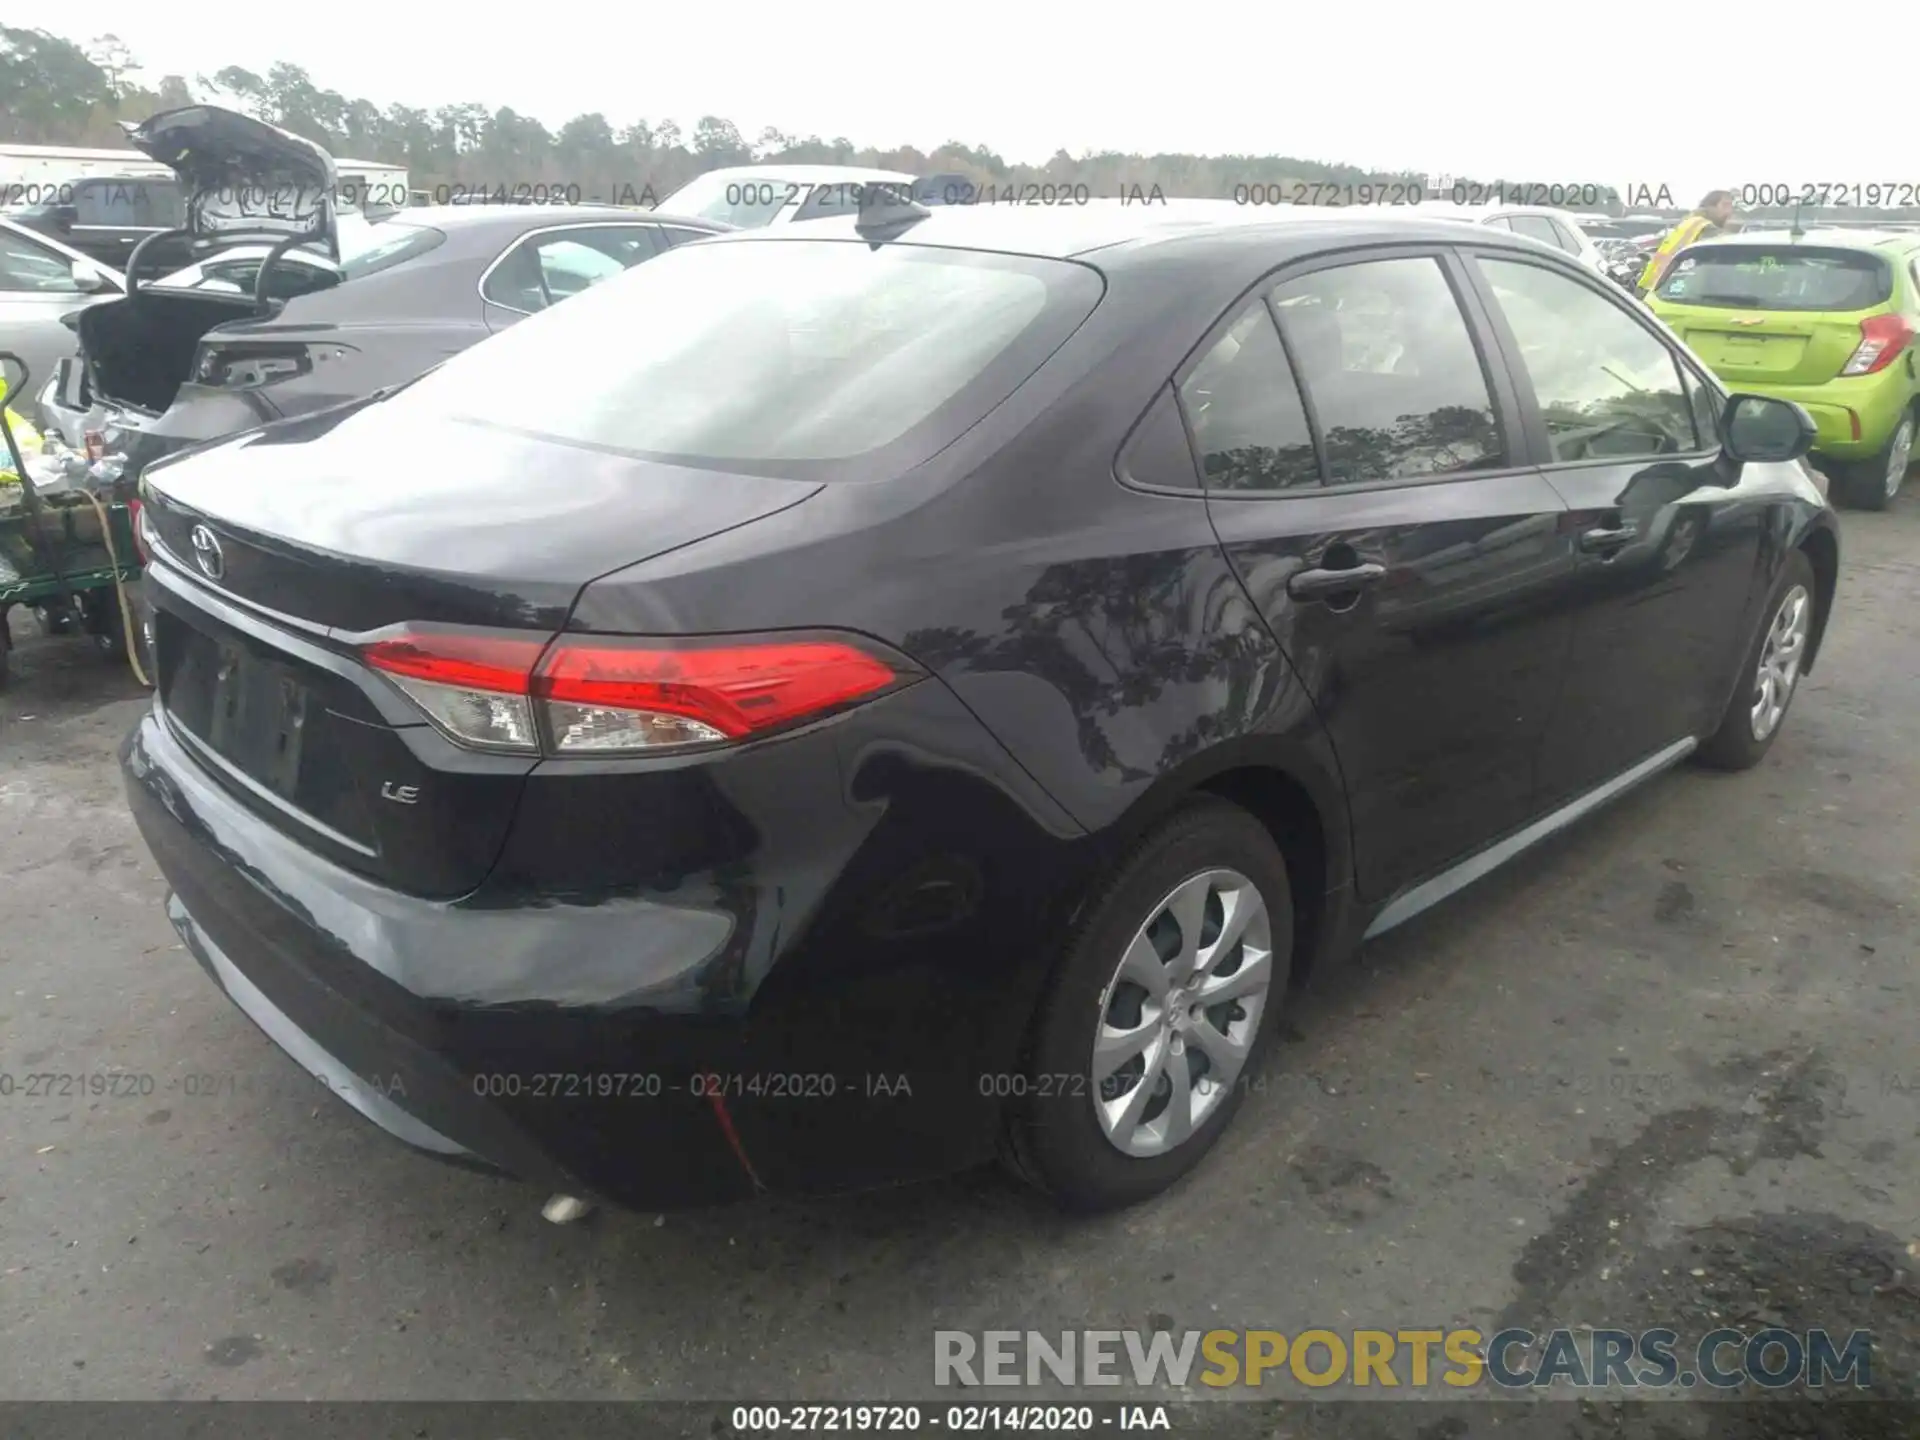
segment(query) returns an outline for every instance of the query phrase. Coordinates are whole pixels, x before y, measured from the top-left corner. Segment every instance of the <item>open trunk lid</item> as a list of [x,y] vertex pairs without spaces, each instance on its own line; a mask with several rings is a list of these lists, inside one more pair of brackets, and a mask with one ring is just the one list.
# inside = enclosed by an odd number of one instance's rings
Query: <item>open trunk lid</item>
[[1862,340],[1861,322],[1878,311],[1891,296],[1891,273],[1884,258],[1861,250],[1783,242],[1777,245],[1738,244],[1694,246],[1684,253],[1654,292],[1666,321],[1710,368],[1732,384],[1817,385],[1838,377]]
[[188,233],[196,239],[231,243],[293,239],[302,243],[323,242],[329,255],[338,260],[337,222],[335,216],[336,171],[331,155],[315,143],[241,113],[210,105],[192,105],[155,114],[139,124],[124,123],[129,143],[173,170],[181,179]]
[[482,424],[454,424],[411,435],[374,400],[239,436],[145,475],[159,693],[164,710],[206,769],[258,814],[339,863],[414,893],[451,897],[477,886],[497,856],[533,757],[464,750],[444,738],[386,678],[359,659],[369,633],[406,622],[508,628],[550,635],[563,628],[580,590],[598,575],[795,506],[821,488],[813,483],[698,471],[538,440]]
[[[313,142],[240,113],[211,105],[193,105],[159,113],[138,124],[123,123],[129,143],[174,171],[181,181],[187,235],[203,264],[215,254],[242,245],[268,245],[263,270],[280,247],[318,248],[336,266],[340,258],[339,220],[335,208],[336,173],[332,156]],[[131,263],[127,296],[87,307],[68,319],[80,337],[90,388],[106,403],[135,412],[128,423],[166,411],[189,374],[201,336],[219,324],[260,315],[264,306],[252,296],[200,290],[171,292],[130,273],[145,267]]]

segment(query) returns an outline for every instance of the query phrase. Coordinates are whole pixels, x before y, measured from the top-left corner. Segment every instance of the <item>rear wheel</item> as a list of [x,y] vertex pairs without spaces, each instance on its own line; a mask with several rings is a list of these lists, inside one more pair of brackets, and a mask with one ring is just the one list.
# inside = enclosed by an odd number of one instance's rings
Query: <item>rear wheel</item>
[[1877,511],[1886,509],[1898,494],[1914,458],[1916,427],[1916,411],[1909,408],[1880,454],[1865,460],[1841,466],[1840,498],[1853,508]]
[[1794,694],[1810,640],[1814,610],[1815,582],[1812,566],[1804,552],[1795,551],[1789,558],[1766,606],[1761,631],[1749,648],[1740,672],[1742,678],[1718,729],[1701,748],[1698,758],[1715,769],[1740,770],[1756,765],[1777,738]]
[[1196,801],[1164,822],[1139,844],[1097,894],[1069,947],[1038,1015],[1008,1122],[1009,1159],[1020,1174],[1070,1209],[1093,1212],[1134,1204],[1165,1189],[1200,1161],[1226,1127],[1241,1100],[1286,989],[1291,965],[1293,914],[1285,864],[1269,833],[1252,815],[1222,800]]

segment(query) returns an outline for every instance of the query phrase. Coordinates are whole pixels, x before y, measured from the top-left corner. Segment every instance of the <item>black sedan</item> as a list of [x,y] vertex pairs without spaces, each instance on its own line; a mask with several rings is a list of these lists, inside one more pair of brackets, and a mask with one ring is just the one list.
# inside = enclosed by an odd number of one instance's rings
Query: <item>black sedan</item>
[[1839,569],[1835,520],[1802,460],[1812,422],[1794,405],[1728,394],[1668,330],[1579,264],[1495,231],[1315,209],[1204,223],[1134,207],[1054,212],[893,205],[883,212],[689,245],[473,349],[392,396],[263,429],[147,471],[159,695],[123,750],[133,812],[172,888],[170,918],[207,972],[273,1039],[381,1126],[428,1152],[504,1168],[570,1195],[659,1207],[897,1182],[1000,1156],[1070,1207],[1107,1208],[1157,1193],[1204,1156],[1243,1099],[1291,987],[1683,757],[1741,769],[1767,753],[1825,632]]

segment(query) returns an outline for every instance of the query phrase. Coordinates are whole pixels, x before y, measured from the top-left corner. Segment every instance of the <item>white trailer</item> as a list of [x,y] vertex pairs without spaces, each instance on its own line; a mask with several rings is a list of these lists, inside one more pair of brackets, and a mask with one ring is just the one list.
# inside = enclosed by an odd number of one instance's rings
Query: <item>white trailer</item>
[[[171,170],[134,149],[0,144],[0,209],[56,200],[58,187],[88,176],[168,176]],[[406,166],[336,157],[334,161],[340,184],[339,202],[343,207],[377,210],[403,208],[408,202],[409,178]]]

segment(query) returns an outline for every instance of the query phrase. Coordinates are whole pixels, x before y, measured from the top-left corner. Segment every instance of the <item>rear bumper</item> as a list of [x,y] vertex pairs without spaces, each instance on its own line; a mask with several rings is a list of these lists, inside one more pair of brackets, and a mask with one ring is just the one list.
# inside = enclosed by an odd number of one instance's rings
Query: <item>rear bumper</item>
[[1817,429],[1814,451],[1840,460],[1873,457],[1886,446],[1903,413],[1912,400],[1916,390],[1901,358],[1882,374],[1838,379],[1818,385],[1795,386],[1726,382],[1732,390],[1769,396],[1801,404],[1814,419]]
[[796,736],[744,749],[725,764],[656,768],[637,778],[592,765],[525,787],[506,846],[481,888],[458,899],[421,898],[339,865],[280,829],[192,755],[158,701],[124,743],[122,765],[133,814],[173,892],[173,920],[205,969],[269,1036],[362,1114],[409,1144],[448,1159],[485,1163],[558,1190],[650,1210],[720,1203],[762,1190],[812,1195],[930,1177],[988,1159],[1001,1136],[1002,1108],[1054,947],[1102,853],[1024,777],[942,682],[928,680]]
[[[407,1144],[440,1158],[495,1168],[558,1190],[647,1207],[701,1206],[746,1196],[756,1187],[715,1105],[691,1079],[706,1063],[725,1064],[727,1038],[689,1020],[685,1032],[601,1012],[476,1005],[447,982],[452,972],[434,959],[451,925],[476,967],[484,968],[490,944],[514,946],[512,911],[490,928],[486,916],[450,918],[456,906],[386,891],[298,847],[225,795],[190,759],[156,706],[122,746],[122,766],[133,814],[172,891],[168,914],[197,960],[236,1005],[285,1051],[365,1117]],[[563,911],[544,917],[551,930],[567,927]]]

